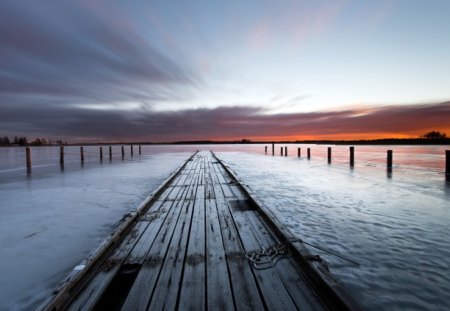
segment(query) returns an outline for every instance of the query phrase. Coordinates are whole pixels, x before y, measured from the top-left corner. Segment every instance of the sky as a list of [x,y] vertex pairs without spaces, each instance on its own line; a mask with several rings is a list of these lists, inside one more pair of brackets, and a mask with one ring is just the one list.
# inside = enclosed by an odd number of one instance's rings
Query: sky
[[1,0],[0,5],[0,136],[48,137],[73,142],[220,140],[250,139],[254,140],[351,139],[394,137],[416,137],[432,130],[450,132],[450,0],[366,0],[233,1],[187,1],[43,0],[39,1]]

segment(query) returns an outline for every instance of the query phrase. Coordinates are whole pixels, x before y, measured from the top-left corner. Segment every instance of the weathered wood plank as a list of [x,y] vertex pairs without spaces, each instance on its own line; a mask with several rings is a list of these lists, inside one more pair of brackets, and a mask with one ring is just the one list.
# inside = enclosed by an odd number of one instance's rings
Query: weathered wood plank
[[149,305],[148,310],[175,310],[180,289],[181,280],[184,267],[188,240],[191,228],[194,205],[195,201],[190,199],[192,196],[195,197],[197,192],[200,167],[198,166],[194,172],[193,183],[190,185],[188,193],[182,207],[181,215],[174,232],[174,237],[171,242],[154,291]]
[[199,175],[199,183],[195,200],[191,230],[189,238],[187,252],[179,302],[180,309],[185,310],[206,310],[206,290],[205,285],[206,281],[205,236],[205,202],[204,195],[205,189],[203,184],[204,172],[204,159],[201,162],[201,169]]
[[[166,258],[166,256],[169,246],[174,235],[174,230],[182,212],[183,201],[179,200],[175,200],[170,210],[176,215],[169,222],[165,222],[163,227],[159,232],[147,255],[144,263],[133,285],[123,306],[122,310],[146,310],[147,306],[150,301],[157,280],[162,266]],[[189,193],[189,187],[185,187],[183,191],[183,198]],[[193,182],[193,173],[187,177]]]
[[[269,310],[297,310],[296,306],[292,300],[287,290],[274,269],[259,270],[252,267],[252,270],[256,278],[263,297]],[[261,246],[254,235],[249,222],[246,216],[247,213],[252,213],[247,211],[248,212],[232,212],[232,215],[238,229],[240,237],[245,249],[246,253],[249,253],[261,250]]]
[[258,206],[257,200],[249,198],[246,191],[225,168],[222,163],[208,153],[199,153],[175,176],[148,208],[138,219],[117,248],[96,264],[97,274],[90,280],[83,280],[84,288],[68,309],[73,310],[178,310],[317,310],[327,309],[313,288],[297,258],[287,256],[277,261],[273,267],[269,265],[262,269],[253,264],[246,256],[255,251],[261,251],[286,242],[286,231],[280,231],[264,213],[271,213]]
[[185,256],[186,246],[192,217],[193,203],[192,201],[185,201],[184,204],[182,214],[174,231],[174,237],[171,242],[154,291],[148,310],[175,310],[179,288]]
[[[302,310],[321,310],[325,309],[317,295],[308,283],[305,276],[293,259],[289,258],[278,260],[274,268],[279,278],[292,298],[297,307]],[[266,249],[272,246],[282,244],[279,240],[272,232],[269,226],[257,211],[249,211],[244,212],[250,228],[261,248]],[[232,191],[235,195],[237,199],[241,199],[246,198],[246,196],[239,186],[237,185],[232,187]],[[227,172],[222,167],[218,167],[220,171],[224,176],[228,176]]]
[[223,243],[220,225],[217,212],[215,199],[213,199],[214,193],[210,169],[210,160],[208,159],[206,166],[205,179],[206,177],[205,191],[209,191],[205,195],[206,223],[206,254],[207,288],[207,308],[212,310],[218,308],[221,310],[234,310],[234,305],[232,293],[230,285],[230,280],[225,255],[225,251]]
[[[222,190],[228,186],[222,182],[215,185],[215,194],[217,202],[217,207],[226,254],[228,267],[230,272],[232,288],[235,302],[237,310],[264,310],[264,304],[260,296],[256,282],[249,263],[245,255],[245,252],[240,240],[233,220],[228,208],[226,200]],[[217,171],[214,172],[218,176]]]
[[[321,301],[307,282],[304,275],[301,271],[301,269],[295,262],[295,261],[288,257],[278,261],[274,267],[278,275],[290,294],[299,309],[304,310],[323,310],[327,308],[321,305]],[[268,248],[274,245],[279,245],[282,243],[271,233],[267,224],[258,213],[248,214],[248,218],[252,227],[256,237],[263,248]]]

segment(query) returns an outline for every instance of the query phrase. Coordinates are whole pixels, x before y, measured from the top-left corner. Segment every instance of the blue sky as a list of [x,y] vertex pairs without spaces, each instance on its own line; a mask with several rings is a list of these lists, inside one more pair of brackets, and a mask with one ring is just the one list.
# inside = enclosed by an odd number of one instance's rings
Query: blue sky
[[[218,131],[208,136],[211,129],[200,132],[181,116],[195,111],[215,113],[228,110],[258,117],[288,115],[301,118],[310,114],[351,111],[350,116],[368,115],[370,111],[398,106],[409,109],[440,105],[448,112],[450,76],[450,1],[409,1],[403,0],[355,1],[121,1],[83,0],[67,2],[46,0],[37,2],[4,0],[0,4],[0,106],[4,113],[0,120],[0,132],[8,134],[37,134],[78,140],[138,138],[160,140],[154,133],[146,135],[146,117],[152,120],[158,113],[178,118],[183,132],[193,128],[193,136],[173,135],[164,139],[224,138],[245,135],[253,137],[311,137],[319,135],[309,130],[303,121],[288,134],[283,132],[258,134],[258,130],[236,133],[220,123],[210,125]],[[387,132],[381,129],[364,129],[362,133],[370,137],[377,135],[413,136],[431,125],[399,128]],[[105,126],[114,122],[136,130],[121,134],[113,128],[99,131],[98,124]],[[447,130],[449,126],[436,119],[435,129]],[[335,129],[320,131],[334,137]],[[156,131],[163,132],[169,124],[162,124]],[[348,133],[349,123],[341,132]],[[64,123],[53,123],[63,117]]]

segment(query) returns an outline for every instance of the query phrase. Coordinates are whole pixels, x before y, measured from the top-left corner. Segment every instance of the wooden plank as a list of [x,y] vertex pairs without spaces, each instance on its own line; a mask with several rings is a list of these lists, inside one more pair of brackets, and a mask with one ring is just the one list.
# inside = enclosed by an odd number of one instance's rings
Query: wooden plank
[[[281,280],[287,289],[299,309],[304,310],[325,310],[326,308],[311,287],[301,269],[292,258],[285,258],[278,261],[274,267]],[[267,248],[281,243],[270,230],[268,225],[257,212],[247,214],[256,237],[263,248]]]
[[[292,300],[287,290],[274,269],[259,270],[252,267],[252,270],[258,282],[259,287],[263,297],[269,310],[297,310],[296,306]],[[232,212],[232,215],[239,233],[242,244],[243,243],[246,253],[249,253],[261,250],[261,246],[254,235],[248,220],[246,214],[251,212]]]
[[228,267],[229,268],[234,298],[237,310],[264,310],[264,303],[260,296],[256,281],[251,269],[251,267],[245,255],[244,249],[241,243],[233,220],[228,208],[226,200],[223,194],[223,188],[228,185],[221,183],[216,185],[215,189],[216,193],[217,208],[221,227],[226,254]]
[[[146,257],[146,259],[134,283],[122,308],[122,310],[146,310],[147,306],[149,302],[160,271],[166,257],[167,252],[172,239],[175,228],[182,211],[183,201],[177,200],[172,205],[171,209],[176,217],[171,218],[171,222],[165,222],[163,227],[159,232]],[[183,196],[187,195],[189,189],[185,188]],[[188,176],[193,182],[193,174]]]
[[204,195],[205,189],[203,184],[204,172],[204,162],[202,159],[198,187],[194,207],[194,212],[188,244],[186,261],[184,271],[179,302],[180,309],[187,310],[206,310],[206,290],[205,285],[206,281],[205,236],[205,204]]
[[193,182],[190,186],[186,199],[183,203],[181,215],[174,232],[174,237],[171,242],[163,265],[153,294],[149,305],[148,310],[172,310],[176,309],[178,294],[180,291],[180,286],[184,267],[187,248],[187,244],[191,229],[193,210],[195,205],[195,201],[190,199],[191,196],[195,197],[197,192],[200,167],[197,167],[193,177]]
[[[284,285],[274,269],[259,270],[252,267],[252,271],[256,278],[261,292],[267,307],[270,310],[295,310],[297,308]],[[261,250],[262,246],[257,239],[253,231],[250,223],[246,215],[255,211],[249,211],[233,212],[228,203],[228,208],[232,216],[242,243],[246,252],[249,253],[255,251]],[[236,200],[242,200],[247,199],[246,197],[240,189],[230,184],[230,189],[235,195]],[[226,172],[222,168],[218,166],[218,170],[225,176]]]
[[178,294],[179,290],[180,290],[179,285],[181,281],[183,267],[185,259],[187,241],[191,224],[193,207],[194,206],[193,201],[185,201],[184,204],[181,216],[174,231],[174,237],[171,242],[155,288],[148,310],[174,310],[176,306]]
[[234,305],[231,298],[232,294],[225,254],[220,225],[218,218],[215,199],[213,199],[214,193],[209,165],[211,159],[207,159],[205,177],[206,178],[205,191],[209,191],[205,193],[206,225],[206,260],[207,282],[207,309],[219,308],[222,310],[234,310]]
[[167,201],[163,203],[160,211],[166,211],[162,215],[155,219],[151,221],[151,225],[148,226],[141,236],[141,237],[134,247],[129,255],[126,259],[125,264],[142,264],[148,252],[156,238],[157,234],[162,230],[164,225],[173,221],[173,218],[177,216],[172,208],[173,202],[171,201]]
[[[158,230],[161,225],[158,221],[149,227],[150,221],[139,221],[110,257],[106,261],[99,273],[95,275],[91,281],[87,285],[76,299],[71,303],[70,310],[89,310],[93,308],[99,300],[119,270],[122,263],[131,252],[130,258],[124,263],[127,264],[141,263],[145,257],[145,255],[150,247],[147,243],[151,242],[154,238],[154,232]],[[163,202],[157,201],[149,210],[154,211],[158,211],[162,208],[169,207],[173,203],[167,202],[163,207]],[[161,196],[163,199],[169,193],[178,193],[178,189],[173,187],[165,190]],[[178,182],[184,179],[176,179],[175,182]]]
[[[275,269],[279,278],[284,285],[298,308],[305,310],[323,310],[325,307],[312,289],[301,269],[292,258],[280,259],[276,264]],[[258,243],[262,248],[266,249],[270,247],[281,243],[273,233],[269,226],[257,211],[248,211],[244,212],[250,227]],[[238,184],[232,187],[232,191],[236,196],[236,198],[241,200],[247,197],[241,189]],[[220,171],[224,176],[228,176],[227,172],[222,167],[218,167]]]

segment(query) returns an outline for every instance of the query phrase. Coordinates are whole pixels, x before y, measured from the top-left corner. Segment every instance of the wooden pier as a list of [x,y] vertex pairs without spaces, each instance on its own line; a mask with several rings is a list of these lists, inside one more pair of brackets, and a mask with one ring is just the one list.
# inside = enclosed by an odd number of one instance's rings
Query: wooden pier
[[359,310],[358,306],[335,280],[320,257],[312,255],[301,241],[293,237],[252,195],[246,187],[239,183],[235,175],[211,152],[201,152],[194,155],[133,213],[124,218],[121,226],[93,255],[77,268],[42,306],[42,310]]

